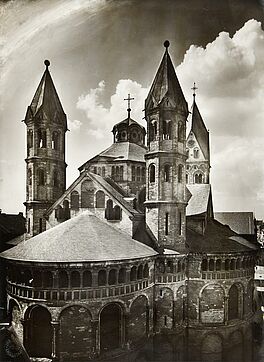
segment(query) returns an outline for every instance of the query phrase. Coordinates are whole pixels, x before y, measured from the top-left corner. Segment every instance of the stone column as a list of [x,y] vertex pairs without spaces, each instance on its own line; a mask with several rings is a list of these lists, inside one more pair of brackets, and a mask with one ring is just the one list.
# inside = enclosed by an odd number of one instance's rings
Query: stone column
[[57,337],[59,326],[59,321],[51,321],[51,325],[53,330],[52,343],[52,352],[51,356],[53,361],[57,361],[58,360],[57,351],[57,343],[58,345]]
[[228,320],[228,306],[229,298],[228,296],[224,296],[224,323],[227,324]]
[[92,329],[93,341],[94,355],[95,357],[99,355],[100,353],[100,343],[99,326],[99,320],[93,320],[91,321]]

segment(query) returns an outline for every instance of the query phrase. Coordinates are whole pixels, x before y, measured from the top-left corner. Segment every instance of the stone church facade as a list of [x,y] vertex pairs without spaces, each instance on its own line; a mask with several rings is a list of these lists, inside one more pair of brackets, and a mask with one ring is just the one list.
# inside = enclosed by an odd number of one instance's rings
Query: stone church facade
[[258,303],[253,280],[258,247],[239,236],[229,228],[214,220],[211,190],[209,181],[210,167],[209,135],[197,106],[194,93],[190,133],[186,136],[186,124],[189,110],[168,51],[169,44],[166,40],[164,54],[145,102],[145,115],[147,130],[132,119],[130,106],[127,119],[116,124],[113,129],[113,144],[79,167],[80,176],[66,190],[65,136],[67,129],[67,120],[49,71],[49,62],[45,61],[46,69],[26,114],[25,123],[27,130],[27,191],[26,195],[27,239],[15,247],[1,254],[7,269],[7,310],[12,324],[30,356],[62,361],[112,360],[129,361],[251,361],[254,355],[253,346],[258,320]]

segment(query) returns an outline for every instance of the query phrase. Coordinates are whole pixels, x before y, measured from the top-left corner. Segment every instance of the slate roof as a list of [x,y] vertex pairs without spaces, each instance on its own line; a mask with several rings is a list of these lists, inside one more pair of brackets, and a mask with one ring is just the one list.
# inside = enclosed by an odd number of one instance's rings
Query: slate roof
[[94,160],[98,161],[98,159],[103,158],[107,158],[111,161],[129,161],[142,162],[146,163],[144,157],[146,152],[146,148],[144,146],[140,146],[134,143],[130,142],[116,142],[118,143],[114,143],[109,147],[108,148],[84,163],[83,165],[78,168],[79,171],[83,170],[87,164],[88,164]]
[[194,98],[192,109],[192,119],[191,132],[193,132],[200,146],[202,151],[205,158],[205,159],[210,160],[209,138],[209,133],[207,129],[206,128],[198,108]]
[[125,125],[129,126],[132,125],[136,125],[140,127],[141,129],[145,130],[145,128],[137,122],[131,118],[129,117],[121,121],[114,125],[113,130],[120,125],[124,124]]
[[222,223],[227,225],[234,231],[238,234],[250,235],[255,233],[254,217],[253,212],[215,212],[214,215],[215,219]]
[[191,192],[192,196],[189,201],[186,210],[186,216],[198,215],[206,212],[208,207],[209,199],[211,191],[211,188],[210,184],[195,184],[191,185],[186,186],[190,192]]
[[135,240],[121,231],[117,230],[108,222],[100,219],[90,212],[86,211],[79,215],[25,241],[7,251],[0,254],[3,258],[15,260],[38,262],[65,262],[69,263],[80,262],[89,262],[133,259],[147,257],[157,255],[157,253],[154,249]]
[[[66,123],[66,117],[51,76],[47,66],[46,68],[32,100],[27,112],[26,119],[29,117],[34,117],[39,111],[43,111],[49,119],[53,119],[55,114],[62,114],[65,118],[65,125]],[[66,127],[67,129],[67,124]]]
[[254,244],[244,239],[231,230],[228,226],[224,225],[213,219],[209,219],[207,225],[204,235],[201,235],[192,230],[187,227],[186,239],[186,243],[189,250],[193,252],[216,253],[240,252],[247,251],[258,250],[258,247]]
[[167,48],[166,49],[164,55],[153,82],[148,95],[145,102],[145,109],[150,109],[158,106],[162,102],[164,98],[168,98],[173,101],[176,106],[182,109],[187,113],[188,111],[188,106],[184,96],[173,65],[169,54]]

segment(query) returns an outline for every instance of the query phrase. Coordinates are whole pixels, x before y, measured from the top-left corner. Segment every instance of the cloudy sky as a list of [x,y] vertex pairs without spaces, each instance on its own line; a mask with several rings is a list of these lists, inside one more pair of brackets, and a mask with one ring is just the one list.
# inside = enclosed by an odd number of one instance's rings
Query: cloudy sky
[[126,117],[126,103],[122,100],[129,92],[135,99],[132,105],[132,117],[144,125],[143,115],[144,101],[164,51],[163,43],[166,38],[170,40],[170,53],[176,68],[177,74],[190,108],[192,101],[192,85],[194,80],[198,86],[197,102],[210,133],[211,143],[211,178],[215,211],[254,211],[259,219],[264,217],[264,61],[264,32],[261,26],[263,17],[264,1],[246,0],[144,0],[15,0],[0,2],[0,207],[5,212],[14,213],[24,211],[25,191],[25,126],[22,121],[44,70],[43,60],[49,59],[51,63],[50,70],[68,119],[70,132],[67,133],[67,182],[68,186],[78,175],[77,168],[88,159],[112,143],[111,126]]

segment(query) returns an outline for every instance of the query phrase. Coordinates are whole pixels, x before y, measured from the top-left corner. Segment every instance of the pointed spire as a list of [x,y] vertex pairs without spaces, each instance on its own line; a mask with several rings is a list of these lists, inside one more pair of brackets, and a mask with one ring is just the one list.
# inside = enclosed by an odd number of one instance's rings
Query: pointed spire
[[155,77],[148,95],[145,102],[145,109],[151,109],[157,107],[165,98],[169,99],[178,108],[188,112],[188,108],[187,103],[185,99],[171,60],[168,50],[170,44],[167,39],[164,43],[165,51],[161,62]]
[[196,92],[197,88],[194,82],[194,85],[192,89],[193,91],[193,100],[192,113],[192,117],[191,132],[193,132],[200,146],[205,158],[209,160],[210,160],[209,138],[209,134],[208,130],[207,130],[195,100],[196,96],[195,90]]
[[53,120],[55,115],[61,115],[65,118],[65,114],[60,101],[52,79],[49,70],[50,63],[49,60],[45,60],[44,63],[46,68],[39,84],[33,98],[28,110],[27,115],[30,114],[31,117],[33,117],[41,110],[45,114],[48,119]]

